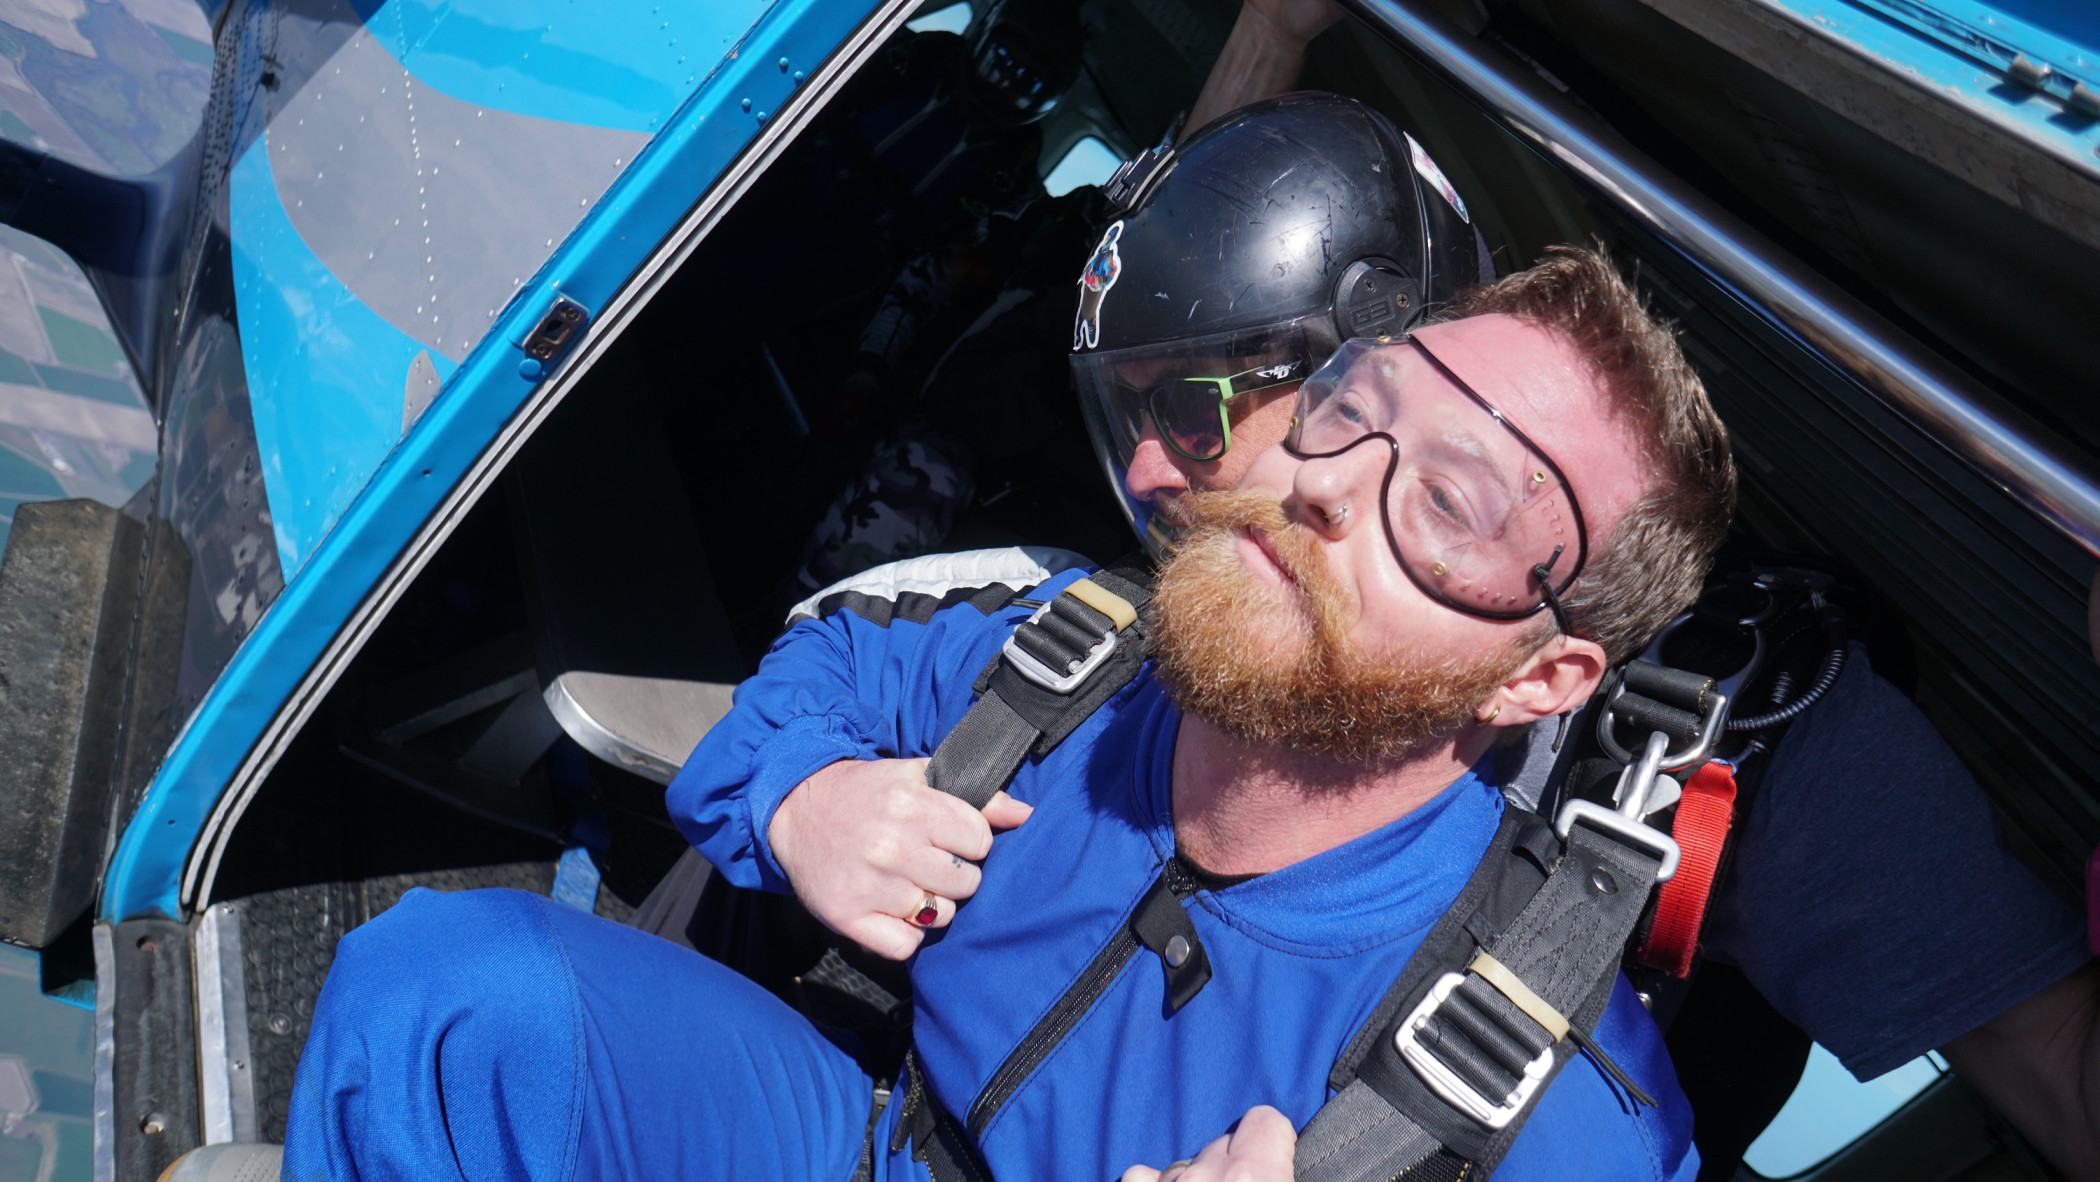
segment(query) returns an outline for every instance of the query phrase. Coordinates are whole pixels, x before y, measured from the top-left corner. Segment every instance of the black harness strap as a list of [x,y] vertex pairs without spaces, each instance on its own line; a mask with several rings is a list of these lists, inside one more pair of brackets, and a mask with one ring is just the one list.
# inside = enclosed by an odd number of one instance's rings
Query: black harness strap
[[1360,1182],[1367,1179],[1456,1177],[1452,1171],[1470,1164],[1473,1177],[1491,1175],[1551,1082],[1579,1048],[1593,1051],[1608,1074],[1631,1086],[1588,1040],[1609,1001],[1621,954],[1654,884],[1660,861],[1650,852],[1577,825],[1563,846],[1539,818],[1511,809],[1479,868],[1334,1070],[1335,1095],[1298,1139],[1296,1176],[1302,1182]]
[[910,1145],[914,1158],[925,1163],[934,1182],[995,1182],[965,1127],[941,1105],[928,1087],[913,1050],[906,1058],[903,1078],[899,1082],[902,1106],[888,1148],[893,1154]]
[[978,697],[963,719],[934,752],[927,770],[928,785],[982,808],[1031,754],[1045,755],[1134,678],[1145,660],[1143,608],[1151,596],[1148,577],[1139,567],[1099,571],[1060,593],[1019,627],[975,683]]
[[[1539,817],[1511,808],[1474,874],[1335,1066],[1330,1083],[1339,1090],[1298,1137],[1295,1176],[1302,1182],[1448,1182],[1491,1175],[1560,1069],[1581,1049],[1599,1056],[1600,1067],[1640,1099],[1645,1099],[1588,1038],[1609,1002],[1624,944],[1648,897],[1659,863],[1653,855],[1578,825],[1564,844]],[[931,1093],[915,1060],[908,1060],[891,1152],[910,1146],[937,1182],[992,1182],[972,1134]],[[1132,921],[1140,929],[1154,920],[1142,905]]]

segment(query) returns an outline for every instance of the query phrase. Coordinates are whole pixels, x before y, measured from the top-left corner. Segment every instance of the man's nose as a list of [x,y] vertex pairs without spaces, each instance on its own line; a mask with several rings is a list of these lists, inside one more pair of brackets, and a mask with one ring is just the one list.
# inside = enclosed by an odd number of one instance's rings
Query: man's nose
[[1161,495],[1185,492],[1190,488],[1190,478],[1178,457],[1172,454],[1156,434],[1148,430],[1135,449],[1126,478],[1126,489],[1134,499],[1144,503]]
[[1329,539],[1338,539],[1357,529],[1374,527],[1379,510],[1377,502],[1385,466],[1392,449],[1377,439],[1368,439],[1340,454],[1301,461],[1292,481],[1293,497],[1303,524]]

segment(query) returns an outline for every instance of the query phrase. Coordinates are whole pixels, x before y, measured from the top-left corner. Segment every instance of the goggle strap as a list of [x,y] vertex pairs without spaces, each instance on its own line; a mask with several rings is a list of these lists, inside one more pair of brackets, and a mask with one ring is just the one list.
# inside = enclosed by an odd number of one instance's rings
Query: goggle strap
[[1552,613],[1559,629],[1564,636],[1573,637],[1573,632],[1568,616],[1552,583],[1551,570],[1565,550],[1565,543],[1557,546],[1552,556],[1545,562],[1535,564],[1532,571],[1540,586],[1542,598]]

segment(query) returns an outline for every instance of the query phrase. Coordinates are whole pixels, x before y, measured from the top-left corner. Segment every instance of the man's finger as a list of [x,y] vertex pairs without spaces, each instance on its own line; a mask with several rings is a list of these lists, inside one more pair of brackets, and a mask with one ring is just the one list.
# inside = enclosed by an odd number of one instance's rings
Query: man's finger
[[916,886],[909,886],[910,894],[906,900],[899,905],[903,921],[915,928],[923,930],[945,927],[953,919],[956,909],[955,900],[936,893],[931,893]]
[[1258,1105],[1247,1112],[1230,1135],[1230,1152],[1234,1157],[1268,1163],[1280,1161],[1288,1165],[1293,1159],[1297,1134],[1293,1123],[1278,1110],[1268,1105]]
[[965,860],[959,855],[928,845],[914,852],[907,868],[909,879],[925,890],[956,901],[972,897],[981,884],[982,872],[976,864]]
[[1226,1134],[1218,1137],[1208,1144],[1197,1154],[1192,1163],[1176,1163],[1189,1166],[1198,1165],[1213,1166],[1231,1154],[1231,1134]]
[[918,948],[924,939],[924,931],[900,918],[871,914],[847,926],[843,933],[869,951],[884,958],[899,961],[907,960]]
[[1009,830],[1017,827],[1027,820],[1033,811],[1032,806],[1019,802],[1002,790],[995,793],[982,811],[984,817],[991,827],[998,830]]
[[992,829],[983,813],[955,797],[929,789],[928,796],[938,799],[925,801],[928,813],[927,836],[933,846],[973,862],[982,861],[991,848]]
[[1144,1165],[1135,1165],[1126,1170],[1118,1182],[1159,1182],[1161,1176],[1160,1171]]

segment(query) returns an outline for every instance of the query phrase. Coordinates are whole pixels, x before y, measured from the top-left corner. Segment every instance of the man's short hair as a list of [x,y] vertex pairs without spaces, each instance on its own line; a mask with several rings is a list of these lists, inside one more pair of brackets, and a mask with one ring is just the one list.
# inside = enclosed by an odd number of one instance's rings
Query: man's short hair
[[[1644,444],[1652,476],[1649,490],[1600,538],[1593,536],[1587,566],[1563,599],[1574,634],[1596,641],[1615,664],[1636,654],[1659,630],[1697,598],[1733,514],[1736,478],[1727,431],[1710,404],[1702,382],[1680,351],[1672,326],[1655,316],[1603,252],[1555,245],[1536,266],[1466,292],[1437,318],[1445,320],[1500,313],[1538,324],[1573,347],[1605,389],[1615,412]],[[1539,642],[1551,635],[1549,622],[1540,626]]]

